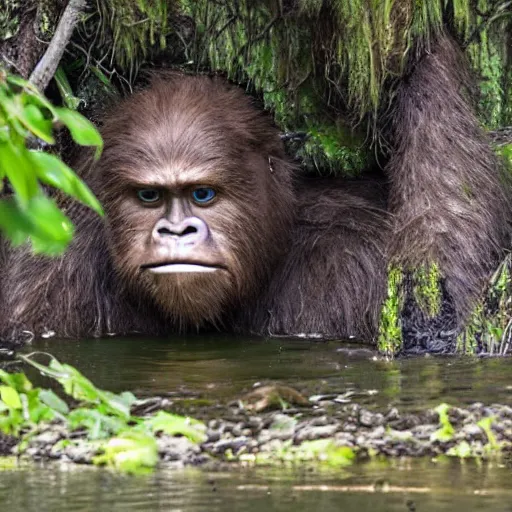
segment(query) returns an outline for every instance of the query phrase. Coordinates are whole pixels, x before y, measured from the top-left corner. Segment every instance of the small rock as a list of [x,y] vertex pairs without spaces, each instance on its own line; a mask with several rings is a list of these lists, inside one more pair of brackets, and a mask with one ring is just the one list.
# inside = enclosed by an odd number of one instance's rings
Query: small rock
[[207,437],[207,442],[216,442],[221,439],[221,431],[219,430],[208,429],[206,433]]
[[259,417],[255,416],[251,416],[247,422],[247,426],[252,429],[253,432],[260,432],[263,427],[263,419]]
[[301,443],[307,441],[333,437],[338,430],[339,425],[335,424],[320,426],[316,427],[314,426],[308,426],[304,428],[296,434],[294,438],[294,442]]
[[400,419],[400,414],[397,408],[395,407],[394,407],[390,409],[385,416],[385,421],[388,422],[395,421],[399,419]]
[[60,431],[49,430],[38,435],[31,440],[31,444],[46,445],[50,445],[52,446],[60,440],[62,436]]

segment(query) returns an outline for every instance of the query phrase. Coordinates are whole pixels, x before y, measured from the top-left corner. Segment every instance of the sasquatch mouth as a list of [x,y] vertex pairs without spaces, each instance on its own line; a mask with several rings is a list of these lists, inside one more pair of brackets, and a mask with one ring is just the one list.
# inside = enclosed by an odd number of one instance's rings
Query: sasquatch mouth
[[152,263],[141,265],[141,270],[147,270],[153,273],[159,274],[180,273],[201,273],[214,272],[220,270],[226,270],[226,266],[215,264],[205,264],[196,262],[184,261],[175,261],[171,262],[166,262]]

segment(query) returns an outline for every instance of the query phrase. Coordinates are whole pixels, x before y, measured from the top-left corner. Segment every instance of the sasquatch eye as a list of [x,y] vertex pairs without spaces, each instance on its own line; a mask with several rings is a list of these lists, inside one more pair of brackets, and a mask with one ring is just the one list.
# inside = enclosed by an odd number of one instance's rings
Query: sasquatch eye
[[158,202],[161,198],[161,193],[159,190],[155,189],[141,189],[137,191],[137,195],[140,200],[144,203],[151,204],[149,203],[154,203]]
[[213,188],[207,187],[196,188],[192,193],[192,196],[194,201],[199,204],[205,204],[213,200],[216,196],[216,192]]

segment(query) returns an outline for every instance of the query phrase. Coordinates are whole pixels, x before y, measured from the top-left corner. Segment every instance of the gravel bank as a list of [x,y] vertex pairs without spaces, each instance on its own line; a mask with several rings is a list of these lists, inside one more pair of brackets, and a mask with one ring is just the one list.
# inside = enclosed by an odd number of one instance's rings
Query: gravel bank
[[[446,421],[440,423],[440,414],[432,409],[413,414],[404,413],[394,408],[379,412],[369,410],[355,403],[339,404],[335,400],[323,399],[312,405],[285,410],[255,413],[235,405],[226,408],[224,419],[207,420],[206,441],[196,446],[185,438],[162,435],[158,440],[160,461],[181,465],[191,464],[198,465],[230,460],[252,462],[265,453],[266,461],[279,460],[284,450],[299,448],[309,441],[328,439],[336,446],[352,448],[358,458],[365,458],[371,455],[383,455],[389,457],[430,457],[442,454],[483,457],[505,451],[512,445],[512,407],[498,404],[488,406],[477,402],[466,408],[449,408],[448,413],[450,435],[443,431]],[[90,463],[97,452],[97,445],[84,440],[81,432],[69,432],[63,424],[55,423],[31,439],[23,456],[36,460],[57,459],[79,463]],[[14,439],[0,435],[0,454],[15,453]],[[168,408],[168,399],[155,397],[150,402],[151,411]],[[486,422],[481,422],[485,418],[491,418]],[[72,443],[61,443],[68,439]]]

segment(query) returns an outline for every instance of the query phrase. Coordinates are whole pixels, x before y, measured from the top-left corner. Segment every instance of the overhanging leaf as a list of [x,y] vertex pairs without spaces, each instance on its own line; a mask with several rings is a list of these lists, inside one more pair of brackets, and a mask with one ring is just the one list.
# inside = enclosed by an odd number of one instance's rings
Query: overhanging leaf
[[71,196],[74,197],[92,209],[100,215],[104,215],[101,205],[92,192],[64,162],[54,155],[40,151],[30,151],[30,157],[34,165],[38,177],[42,182],[59,189]]
[[55,140],[52,134],[52,124],[51,120],[46,119],[40,109],[36,105],[30,104],[25,106],[20,114],[19,118],[25,127],[31,131],[37,137],[50,144],[54,144]]
[[78,144],[85,146],[97,146],[96,157],[99,157],[103,146],[103,142],[100,134],[94,125],[83,116],[77,112],[66,108],[54,108],[60,121],[65,124],[69,130],[74,141]]

